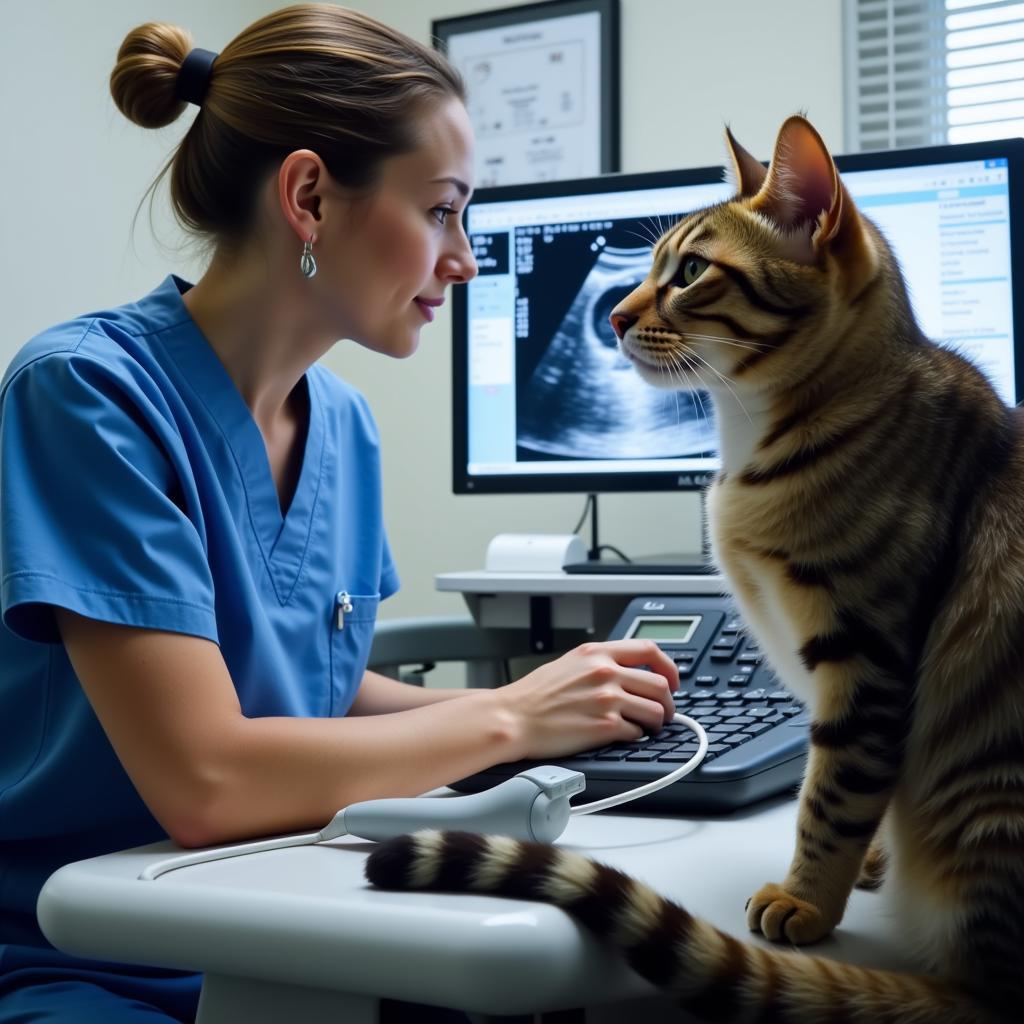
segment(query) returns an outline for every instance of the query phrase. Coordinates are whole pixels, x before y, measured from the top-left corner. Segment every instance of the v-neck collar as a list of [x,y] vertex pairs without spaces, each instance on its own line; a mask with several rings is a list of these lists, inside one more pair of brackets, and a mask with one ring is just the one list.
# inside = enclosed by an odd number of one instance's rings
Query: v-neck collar
[[313,373],[307,371],[302,379],[308,391],[309,418],[301,470],[287,513],[282,514],[263,436],[230,375],[188,312],[180,296],[192,286],[172,274],[158,291],[171,288],[186,318],[178,321],[179,329],[165,332],[161,338],[183,376],[215,422],[234,459],[243,487],[251,526],[280,603],[287,603],[298,580],[306,554],[320,487],[324,446],[323,398]]

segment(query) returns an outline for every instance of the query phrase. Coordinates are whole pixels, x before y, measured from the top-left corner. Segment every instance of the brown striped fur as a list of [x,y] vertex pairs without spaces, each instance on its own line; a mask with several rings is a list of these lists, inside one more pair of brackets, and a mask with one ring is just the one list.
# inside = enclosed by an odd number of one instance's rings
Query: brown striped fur
[[[664,902],[637,896],[637,882],[583,867],[571,897],[549,881],[575,874],[568,853],[531,854],[532,868],[511,868],[487,889],[555,900],[621,947],[642,974],[644,955],[674,936],[680,955],[651,970],[693,1010],[724,999],[739,1020],[924,1022],[1013,1021],[1024,1019],[1024,635],[1024,446],[1020,411],[1006,407],[973,364],[926,339],[915,322],[898,267],[882,235],[855,208],[822,141],[807,121],[797,116],[783,124],[768,171],[727,135],[739,191],[734,200],[688,215],[657,242],[651,275],[611,314],[624,352],[648,381],[668,388],[697,382],[713,395],[723,466],[708,495],[713,553],[743,616],[782,679],[812,709],[811,750],[801,797],[795,855],[783,882],[763,887],[748,903],[747,925],[774,940],[810,944],[838,926],[853,885],[878,885],[885,864],[900,923],[926,974],[896,975],[742,946]],[[443,854],[464,858],[459,887],[474,887],[473,866],[488,848],[485,840],[445,840]],[[623,907],[647,905],[644,927],[623,926]]]

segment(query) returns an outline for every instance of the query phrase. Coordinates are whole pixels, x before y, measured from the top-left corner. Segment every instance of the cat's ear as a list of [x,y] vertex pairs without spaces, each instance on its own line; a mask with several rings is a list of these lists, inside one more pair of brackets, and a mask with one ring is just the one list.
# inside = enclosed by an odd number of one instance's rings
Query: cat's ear
[[753,157],[744,147],[740,145],[727,126],[726,131],[726,142],[732,161],[732,175],[730,180],[734,180],[737,192],[740,196],[749,197],[756,195],[763,185],[768,169]]
[[837,172],[829,152],[815,129],[802,116],[794,116],[787,119],[779,131],[770,165],[763,185],[750,207],[760,212],[785,231],[811,226],[819,241],[825,241],[825,234],[833,233],[841,213],[842,201]]
[[871,262],[871,247],[855,207],[842,184],[829,151],[813,126],[803,116],[794,116],[787,119],[780,130],[771,162],[761,190],[751,201],[750,206],[770,219],[787,234],[793,258],[809,263],[816,262],[826,247],[846,249],[851,257],[856,253]]

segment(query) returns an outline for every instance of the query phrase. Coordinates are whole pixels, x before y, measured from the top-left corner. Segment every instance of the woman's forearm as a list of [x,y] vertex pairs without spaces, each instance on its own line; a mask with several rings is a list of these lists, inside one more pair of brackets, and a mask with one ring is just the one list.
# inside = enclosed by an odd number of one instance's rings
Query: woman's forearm
[[471,691],[464,689],[430,689],[404,683],[368,670],[364,675],[355,700],[348,713],[355,716],[386,714],[424,706],[464,696]]
[[248,837],[312,829],[326,824],[337,810],[352,803],[375,798],[417,795],[503,761],[522,757],[515,719],[494,698],[493,691],[454,691],[457,707],[448,699],[393,713],[330,719],[277,718],[239,719],[228,729],[217,756],[219,785],[212,787],[207,805],[195,808],[187,832],[174,837],[189,846],[218,844]]

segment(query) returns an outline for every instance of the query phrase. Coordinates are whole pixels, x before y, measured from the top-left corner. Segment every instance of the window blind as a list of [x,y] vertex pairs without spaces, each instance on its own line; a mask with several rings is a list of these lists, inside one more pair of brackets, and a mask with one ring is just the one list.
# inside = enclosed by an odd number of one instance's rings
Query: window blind
[[1024,135],[1024,3],[1019,0],[844,0],[844,34],[846,93],[846,147],[849,152],[970,141]]

